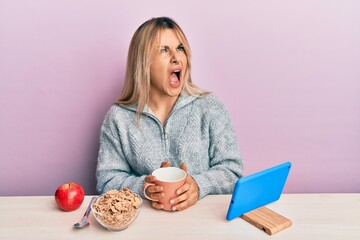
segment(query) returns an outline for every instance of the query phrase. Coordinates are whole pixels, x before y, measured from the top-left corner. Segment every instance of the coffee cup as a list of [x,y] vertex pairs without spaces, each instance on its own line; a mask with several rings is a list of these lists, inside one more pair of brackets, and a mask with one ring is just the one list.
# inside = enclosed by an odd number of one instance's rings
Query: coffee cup
[[[155,183],[145,183],[143,187],[143,193],[146,198],[152,201],[157,201],[163,205],[165,210],[170,211],[172,206],[170,203],[170,200],[178,195],[176,192],[180,187],[184,185],[186,179],[187,173],[183,170],[179,168],[175,167],[164,167],[155,170],[152,174],[157,179]],[[155,185],[163,187],[164,196],[158,199],[154,199],[147,195],[146,190],[149,186],[153,186]]]

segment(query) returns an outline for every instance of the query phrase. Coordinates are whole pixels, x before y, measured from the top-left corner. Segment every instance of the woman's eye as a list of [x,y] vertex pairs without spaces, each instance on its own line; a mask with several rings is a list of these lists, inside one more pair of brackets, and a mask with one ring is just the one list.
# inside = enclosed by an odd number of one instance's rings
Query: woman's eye
[[160,51],[160,53],[167,53],[168,51],[168,49],[166,48],[161,48]]
[[185,50],[183,46],[180,46],[176,49],[179,51],[184,51]]

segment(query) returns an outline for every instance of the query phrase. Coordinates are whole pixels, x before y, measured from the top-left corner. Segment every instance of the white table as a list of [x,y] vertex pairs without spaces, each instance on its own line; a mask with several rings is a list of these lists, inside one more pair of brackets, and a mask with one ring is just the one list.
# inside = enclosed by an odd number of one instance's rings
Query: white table
[[80,220],[90,200],[91,195],[86,197],[80,209],[72,212],[65,212],[58,210],[53,196],[15,197],[0,197],[0,239],[8,240],[17,239],[44,239],[48,240],[57,239],[67,240],[72,239],[102,239],[117,239],[121,240],[136,239],[180,239],[184,240],[195,239],[280,239],[339,239],[343,240],[360,239],[360,194],[283,194],[280,200],[267,206],[269,208],[292,220],[292,226],[274,235],[270,236],[239,218],[228,222],[225,218],[231,195],[207,196],[187,210],[179,212],[168,212],[152,209],[149,202],[145,200],[142,210],[138,217],[128,229],[120,232],[110,232],[99,225],[91,214],[89,220],[91,225],[85,229],[77,230],[72,227],[74,223]]

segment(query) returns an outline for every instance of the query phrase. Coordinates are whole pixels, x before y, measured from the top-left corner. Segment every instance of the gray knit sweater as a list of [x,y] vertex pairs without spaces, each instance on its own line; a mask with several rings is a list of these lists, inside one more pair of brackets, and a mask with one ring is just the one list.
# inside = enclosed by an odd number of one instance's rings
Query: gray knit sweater
[[203,97],[198,97],[181,94],[163,126],[150,110],[146,107],[141,117],[139,125],[135,122],[136,106],[128,107],[113,105],[108,112],[101,128],[100,145],[96,174],[97,180],[97,190],[102,193],[112,189],[121,189],[125,187],[130,189],[143,197],[142,190],[145,176],[151,174],[153,170],[158,169],[163,161],[171,161],[171,165],[179,167],[182,162],[186,163],[188,172],[195,180],[199,187],[199,199],[209,194],[228,194],[232,192],[236,180],[242,176],[242,169],[243,165],[236,137],[230,119],[229,115],[224,106],[217,98],[210,94]]

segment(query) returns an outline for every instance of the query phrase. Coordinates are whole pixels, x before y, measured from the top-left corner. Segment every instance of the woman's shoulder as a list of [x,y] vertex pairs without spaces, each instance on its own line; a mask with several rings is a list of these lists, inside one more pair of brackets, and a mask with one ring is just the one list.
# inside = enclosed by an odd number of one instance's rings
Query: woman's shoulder
[[215,95],[211,93],[208,94],[200,96],[194,101],[193,114],[203,116],[205,119],[219,121],[229,117],[229,114],[225,106],[219,98]]
[[112,104],[106,114],[105,119],[105,121],[112,122],[119,122],[121,119],[121,122],[126,122],[126,119],[133,120],[134,116],[134,112],[130,109],[126,107],[122,106],[118,104]]
[[197,98],[197,104],[203,108],[209,109],[208,108],[214,109],[218,108],[223,109],[226,107],[224,105],[218,97],[212,93],[207,93],[209,94],[203,95]]
[[115,117],[117,115],[122,113],[122,111],[123,113],[125,109],[118,104],[113,104],[113,106],[112,104],[108,110],[106,115],[110,117]]
[[199,108],[198,108],[201,113],[201,115],[211,123],[212,128],[222,129],[222,127],[232,122],[231,121],[230,112],[228,111],[226,107],[223,103],[218,97],[213,94],[208,94],[208,95],[198,99],[199,103]]

